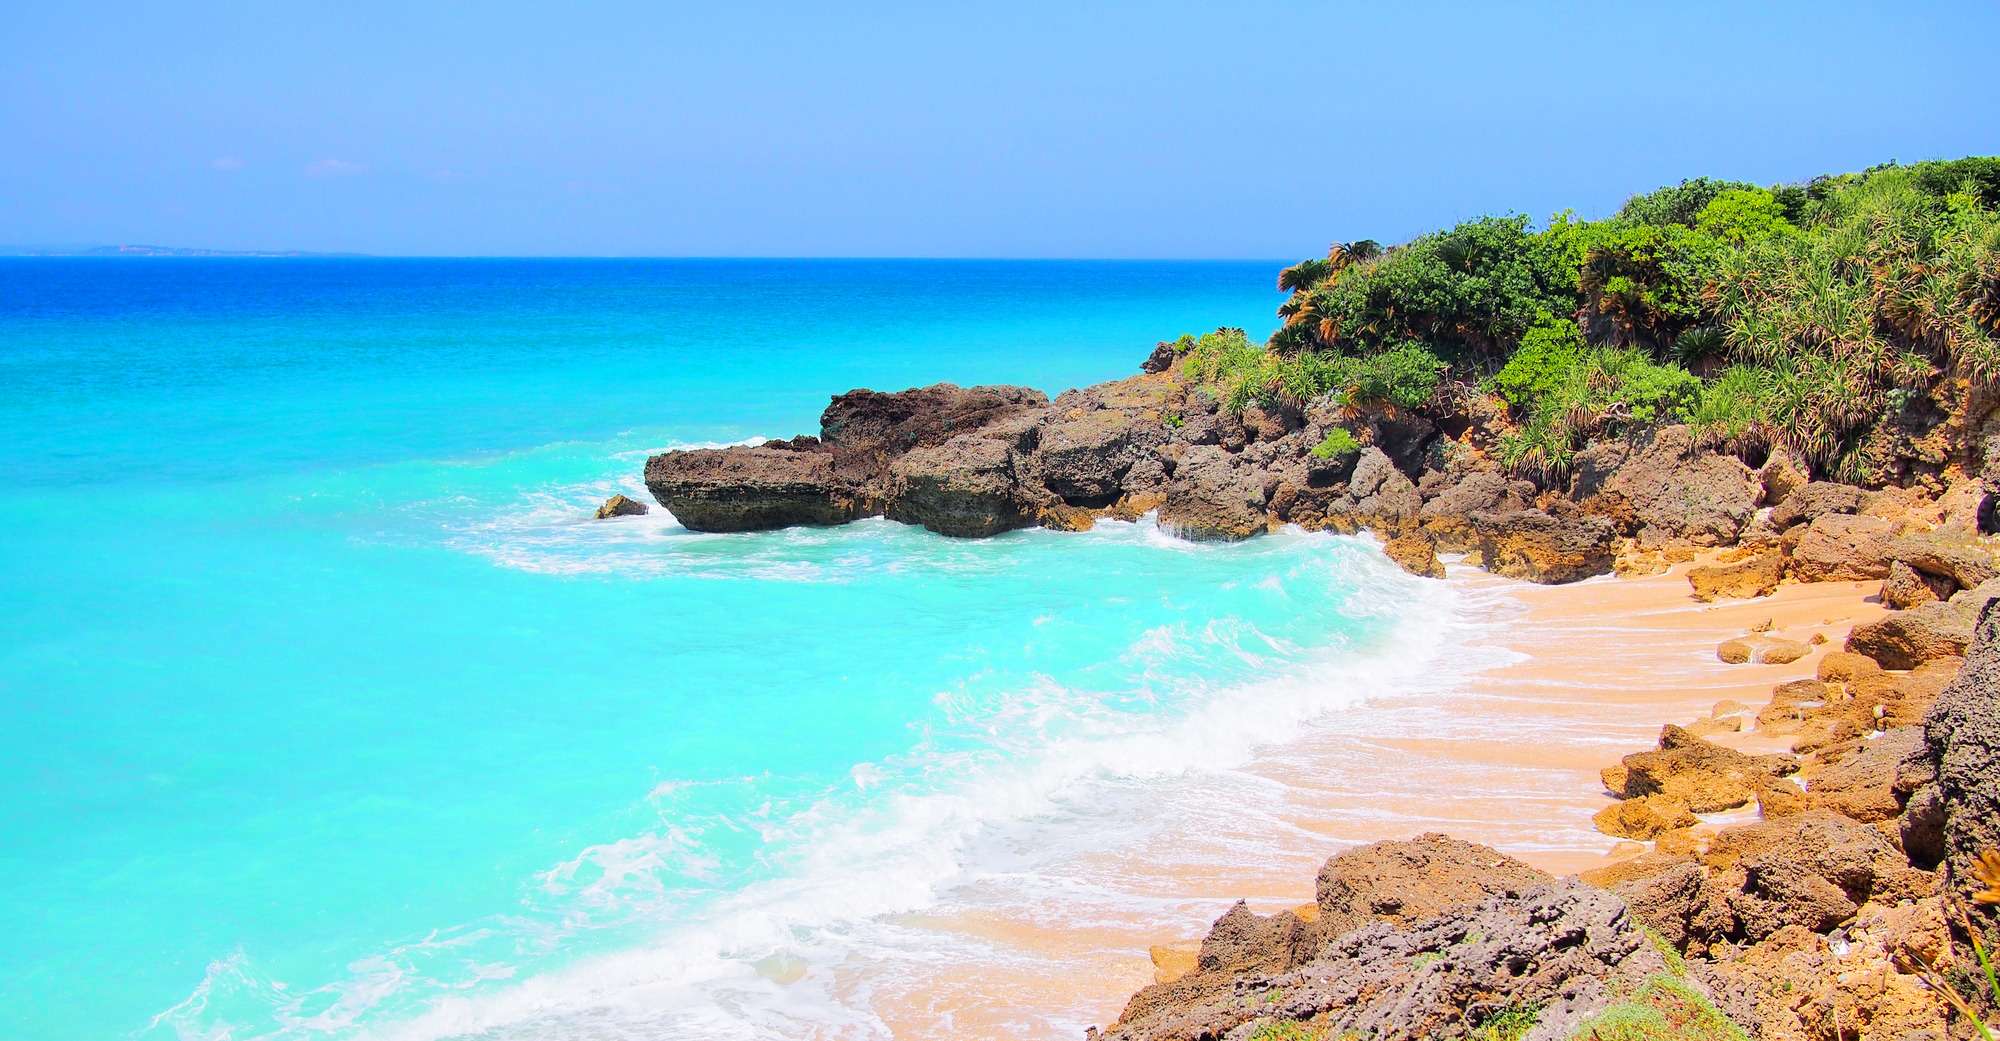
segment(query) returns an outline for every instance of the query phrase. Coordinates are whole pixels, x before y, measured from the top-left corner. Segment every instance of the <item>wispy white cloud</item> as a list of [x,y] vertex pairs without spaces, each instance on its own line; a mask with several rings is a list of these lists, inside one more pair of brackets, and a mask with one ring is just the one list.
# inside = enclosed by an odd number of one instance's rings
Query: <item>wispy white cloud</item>
[[326,158],[305,164],[301,171],[308,178],[326,178],[358,175],[366,172],[366,167],[336,158]]
[[224,156],[213,159],[209,165],[215,170],[224,171],[239,170],[245,168],[247,164],[242,159],[231,156]]

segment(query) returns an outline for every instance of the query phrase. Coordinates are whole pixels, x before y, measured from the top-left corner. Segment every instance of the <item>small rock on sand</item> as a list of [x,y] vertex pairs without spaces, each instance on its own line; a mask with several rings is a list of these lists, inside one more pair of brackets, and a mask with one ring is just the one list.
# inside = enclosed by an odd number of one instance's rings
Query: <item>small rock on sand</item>
[[1798,660],[1810,652],[1810,647],[1803,642],[1767,636],[1751,636],[1726,641],[1718,646],[1717,655],[1721,661],[1731,664],[1785,664]]

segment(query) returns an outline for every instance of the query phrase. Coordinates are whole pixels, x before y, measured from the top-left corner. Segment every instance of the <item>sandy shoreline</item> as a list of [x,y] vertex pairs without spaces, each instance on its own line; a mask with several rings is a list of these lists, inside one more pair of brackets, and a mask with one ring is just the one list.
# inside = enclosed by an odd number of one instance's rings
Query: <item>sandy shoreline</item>
[[[893,924],[985,950],[976,970],[953,958],[905,970],[855,963],[836,970],[825,984],[845,1001],[871,1007],[898,1038],[1076,1038],[1087,1025],[1111,1023],[1132,991],[1153,981],[1147,947],[1200,937],[1210,921],[1240,897],[1263,913],[1312,901],[1314,875],[1327,856],[1354,845],[1436,831],[1495,846],[1551,873],[1568,874],[1606,865],[1638,848],[1594,831],[1590,816],[1611,803],[1598,770],[1653,744],[1663,723],[1692,723],[1725,699],[1761,708],[1777,682],[1812,675],[1822,654],[1839,647],[1851,626],[1882,616],[1877,582],[1785,585],[1773,597],[1704,605],[1692,599],[1684,563],[1661,575],[1547,587],[1498,579],[1474,567],[1453,565],[1448,580],[1468,614],[1482,619],[1463,649],[1478,665],[1425,689],[1381,697],[1267,753],[1213,784],[1241,786],[1240,812],[1148,830],[1020,877],[988,876],[969,882],[938,912],[901,918]],[[1775,636],[1827,639],[1805,659],[1786,665],[1727,665],[1716,658],[1716,644],[1768,621]],[[1743,732],[1713,738],[1744,750],[1781,750],[1793,740]],[[1755,816],[1754,807],[1718,820]]]

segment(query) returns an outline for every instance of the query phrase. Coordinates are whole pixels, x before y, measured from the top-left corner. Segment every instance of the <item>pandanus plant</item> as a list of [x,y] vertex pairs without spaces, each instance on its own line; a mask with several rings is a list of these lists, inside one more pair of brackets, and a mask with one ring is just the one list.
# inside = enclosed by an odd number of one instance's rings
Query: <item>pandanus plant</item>
[[1338,334],[1337,321],[1319,312],[1312,292],[1331,282],[1349,267],[1377,259],[1384,252],[1381,244],[1368,238],[1346,242],[1333,242],[1324,259],[1310,259],[1282,270],[1278,278],[1278,288],[1293,295],[1277,309],[1286,324],[1273,338],[1273,345],[1289,353],[1319,343],[1331,342]]

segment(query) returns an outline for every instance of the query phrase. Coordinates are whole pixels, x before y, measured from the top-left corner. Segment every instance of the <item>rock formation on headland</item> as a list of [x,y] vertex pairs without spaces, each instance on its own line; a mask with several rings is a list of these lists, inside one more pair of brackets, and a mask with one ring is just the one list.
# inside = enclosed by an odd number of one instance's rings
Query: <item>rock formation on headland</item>
[[1030,526],[1085,530],[1099,517],[1130,519],[1154,510],[1164,531],[1192,540],[1241,540],[1284,524],[1349,533],[1367,530],[1390,542],[1392,559],[1416,575],[1443,576],[1435,554],[1456,552],[1502,576],[1552,584],[1613,572],[1646,573],[1711,547],[1731,547],[1730,563],[1697,569],[1691,578],[1701,599],[1767,595],[1781,582],[1891,578],[1899,601],[1941,600],[1994,576],[1989,554],[1969,548],[1985,500],[1983,442],[1959,445],[1949,492],[1935,501],[1919,490],[1807,482],[1780,452],[1754,470],[1739,457],[1696,444],[1687,427],[1667,423],[1581,450],[1569,482],[1531,481],[1508,474],[1488,452],[1505,417],[1475,402],[1460,413],[1435,418],[1388,406],[1358,409],[1321,399],[1296,409],[1228,406],[1213,388],[1186,374],[1184,349],[1163,343],[1140,375],[1048,397],[1025,387],[936,385],[891,393],[857,390],[835,397],[822,415],[820,433],[754,446],[670,451],[648,459],[644,479],[653,496],[690,530],[728,532],[839,524],[877,514],[956,537],[982,537]]
[[737,531],[885,516],[970,538],[1037,524],[1067,530],[1154,510],[1162,528],[1187,539],[1237,540],[1281,524],[1348,532],[1366,528],[1395,546],[1393,559],[1417,574],[1439,574],[1435,553],[1462,553],[1501,575],[1552,584],[1604,573],[1656,573],[1707,548],[1742,549],[1692,579],[1704,599],[1763,595],[1784,581],[1889,580],[1892,602],[1911,609],[1986,580],[1959,571],[1949,547],[1907,548],[1909,534],[1994,531],[2000,456],[2000,156],[1866,169],[1775,187],[1699,178],[1637,196],[1604,220],[1482,216],[1387,249],[1370,240],[1342,242],[1279,273],[1281,327],[1259,345],[1235,328],[1158,345],[1136,377],[1064,393],[1053,402],[1026,388],[931,386],[888,395],[855,390],[828,407],[818,435],[747,448],[667,453],[648,461],[647,486],[689,529]]
[[[1981,876],[1980,856],[2000,849],[2000,608],[1980,600],[1966,658],[1935,657],[1902,674],[1853,651],[1827,654],[1815,679],[1780,684],[1759,728],[1798,735],[1795,755],[1746,756],[1669,725],[1655,750],[1635,753],[1604,771],[1605,786],[1623,800],[1598,818],[1603,831],[1653,841],[1654,849],[1567,880],[1548,877],[1497,851],[1434,834],[1351,849],[1325,862],[1314,904],[1267,917],[1239,904],[1217,919],[1192,963],[1175,964],[1155,953],[1159,981],[1134,995],[1114,1024],[1089,1036],[1107,1041],[1231,1041],[1468,1038],[1519,1041],[1740,1038],[1798,1041],[1969,1038],[1973,1028],[1935,989],[1954,986],[1980,1015],[1994,1014],[1971,942],[1975,936],[1991,950],[2000,930],[1991,906],[1972,899],[1995,881]],[[1702,827],[1694,816],[1755,803],[1763,819],[1725,827]],[[1984,574],[1985,560],[1972,560],[1967,578]]]

